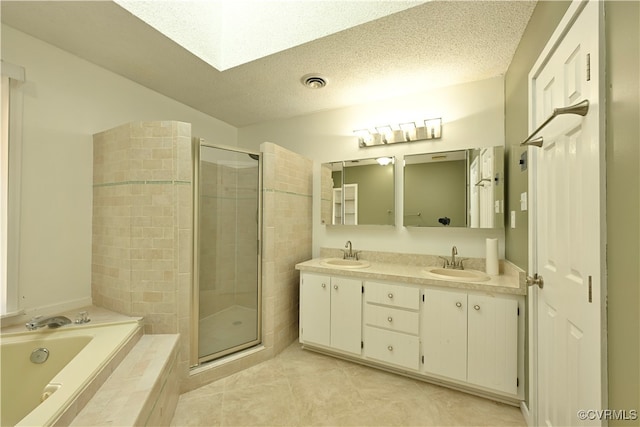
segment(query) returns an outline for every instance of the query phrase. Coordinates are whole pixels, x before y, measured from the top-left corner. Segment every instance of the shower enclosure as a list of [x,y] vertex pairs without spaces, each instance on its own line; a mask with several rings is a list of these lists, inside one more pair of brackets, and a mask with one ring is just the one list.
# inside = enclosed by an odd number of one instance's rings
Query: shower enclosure
[[261,187],[262,165],[260,153],[247,152],[235,148],[210,145],[200,139],[193,139],[194,174],[194,252],[191,351],[191,365],[195,366],[256,345],[261,342],[261,240]]

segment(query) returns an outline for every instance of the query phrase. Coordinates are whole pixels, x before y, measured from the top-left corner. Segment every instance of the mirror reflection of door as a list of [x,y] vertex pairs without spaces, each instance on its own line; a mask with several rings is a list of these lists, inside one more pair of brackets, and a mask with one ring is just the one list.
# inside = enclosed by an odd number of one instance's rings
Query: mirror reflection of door
[[480,228],[494,228],[494,187],[493,183],[494,169],[494,152],[492,147],[481,150],[480,155],[481,174],[479,187],[478,185],[479,192]]
[[[480,209],[479,205],[480,195],[479,185],[470,185],[470,204],[469,208],[470,216],[470,228],[479,228],[480,224]],[[480,180],[480,176],[478,163],[479,163],[478,157],[473,159],[470,168],[470,183],[478,183]]]

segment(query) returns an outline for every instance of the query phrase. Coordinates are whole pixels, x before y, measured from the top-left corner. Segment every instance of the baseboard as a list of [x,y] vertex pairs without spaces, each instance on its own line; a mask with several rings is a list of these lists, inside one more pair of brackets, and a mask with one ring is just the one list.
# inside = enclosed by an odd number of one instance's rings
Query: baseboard
[[520,403],[520,406],[521,412],[524,418],[527,425],[528,426],[534,426],[534,421],[532,415],[529,411],[529,409],[526,403],[524,401]]

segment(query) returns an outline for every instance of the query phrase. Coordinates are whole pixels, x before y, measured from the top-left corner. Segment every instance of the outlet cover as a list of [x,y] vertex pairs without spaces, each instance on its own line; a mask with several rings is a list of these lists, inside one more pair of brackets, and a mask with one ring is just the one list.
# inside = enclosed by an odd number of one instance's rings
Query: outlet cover
[[516,228],[516,211],[511,211],[511,215],[510,222],[511,228]]

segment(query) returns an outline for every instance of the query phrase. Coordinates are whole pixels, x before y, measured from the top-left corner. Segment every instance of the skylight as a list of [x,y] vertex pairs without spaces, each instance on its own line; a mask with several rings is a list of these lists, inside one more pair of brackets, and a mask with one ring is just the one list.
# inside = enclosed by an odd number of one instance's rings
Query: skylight
[[398,1],[380,0],[372,1],[344,0],[340,1],[318,0],[281,1],[277,0],[168,0],[164,1],[114,0],[122,7],[218,70],[223,71],[314,40],[421,4],[426,1]]

